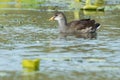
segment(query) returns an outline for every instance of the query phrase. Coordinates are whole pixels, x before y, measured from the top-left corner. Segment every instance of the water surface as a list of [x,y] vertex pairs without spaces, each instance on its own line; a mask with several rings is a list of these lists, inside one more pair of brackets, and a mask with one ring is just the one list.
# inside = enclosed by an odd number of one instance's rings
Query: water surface
[[[55,10],[48,10],[30,9],[22,10],[24,9],[18,10],[0,9],[0,61],[1,59],[0,66],[0,76],[2,80],[7,80],[10,78],[14,80],[19,79],[28,80],[32,80],[36,79],[37,80],[41,79],[48,80],[74,80],[72,79],[77,80],[81,77],[81,80],[98,80],[96,79],[103,80],[119,80],[120,78],[119,76],[120,72],[119,73],[120,67],[120,55],[119,57],[120,48],[119,50],[120,44],[120,32],[119,34],[120,28],[120,22],[119,24],[120,15],[119,10],[114,11],[96,12],[90,12],[75,10],[71,10],[67,9],[62,11],[66,14],[68,21],[75,19],[87,18],[90,17],[100,23],[101,23],[101,27],[98,31],[98,37],[96,40],[82,39],[77,38],[73,37],[68,37],[67,40],[59,40],[57,39],[58,33],[57,26],[57,22],[53,21],[53,22],[47,20],[53,15],[54,11]],[[33,59],[35,58],[40,58],[41,60],[40,65],[40,69],[38,73],[34,73],[37,75],[32,74],[33,76],[31,77],[22,75],[22,71],[23,71],[22,67],[21,62],[24,59]]]

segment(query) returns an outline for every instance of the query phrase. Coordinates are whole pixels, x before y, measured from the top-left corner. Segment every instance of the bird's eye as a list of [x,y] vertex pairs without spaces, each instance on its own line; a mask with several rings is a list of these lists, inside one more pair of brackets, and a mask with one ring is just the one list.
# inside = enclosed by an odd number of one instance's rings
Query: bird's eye
[[54,16],[59,16],[57,14]]

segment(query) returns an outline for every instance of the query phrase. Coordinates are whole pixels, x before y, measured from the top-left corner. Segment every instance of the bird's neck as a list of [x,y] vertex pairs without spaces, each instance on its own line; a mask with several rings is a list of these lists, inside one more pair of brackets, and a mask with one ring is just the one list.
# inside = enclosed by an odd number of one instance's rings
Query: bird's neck
[[59,27],[58,27],[60,32],[66,32],[67,28],[68,28],[67,25],[67,20],[65,19],[60,19],[62,20],[58,20]]

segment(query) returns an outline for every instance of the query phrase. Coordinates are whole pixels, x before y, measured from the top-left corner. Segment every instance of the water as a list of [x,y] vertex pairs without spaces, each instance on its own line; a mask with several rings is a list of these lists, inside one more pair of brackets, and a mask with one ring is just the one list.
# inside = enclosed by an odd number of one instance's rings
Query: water
[[[120,67],[120,55],[119,57],[120,48],[119,50],[120,44],[120,32],[119,34],[120,28],[120,22],[119,24],[120,15],[119,10],[100,12],[88,12],[76,10],[65,9],[65,10],[60,7],[61,10],[66,14],[68,21],[70,21],[74,19],[91,17],[91,18],[96,20],[97,22],[101,23],[101,27],[98,31],[98,38],[95,40],[84,39],[80,39],[73,37],[68,37],[67,40],[58,40],[57,38],[58,34],[57,27],[57,23],[54,21],[52,22],[48,20],[53,14],[55,10],[49,10],[49,7],[47,10],[31,9],[26,8],[24,9],[13,8],[13,9],[4,8],[0,9],[0,61],[1,59],[0,66],[0,80],[10,80],[8,79],[15,80],[62,80],[79,80],[79,78],[82,80],[115,80],[119,80],[120,78],[119,76],[120,72],[119,73]],[[22,73],[23,69],[21,64],[22,60],[27,58],[28,59],[40,58],[41,60],[40,65],[40,69],[38,72],[27,75]]]

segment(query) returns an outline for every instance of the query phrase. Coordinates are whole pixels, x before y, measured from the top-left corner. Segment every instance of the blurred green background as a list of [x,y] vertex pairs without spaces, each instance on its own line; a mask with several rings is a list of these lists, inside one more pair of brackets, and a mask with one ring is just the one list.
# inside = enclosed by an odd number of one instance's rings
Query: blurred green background
[[60,7],[65,7],[65,10],[67,7],[67,9],[82,8],[84,6],[89,4],[90,3],[91,5],[104,6],[105,8],[105,10],[118,9],[120,9],[120,0],[63,0],[65,1],[61,0],[0,0],[0,8],[20,8],[18,9],[28,8],[41,9],[42,6],[42,9],[44,5],[44,9],[55,9],[57,6],[57,8]]

